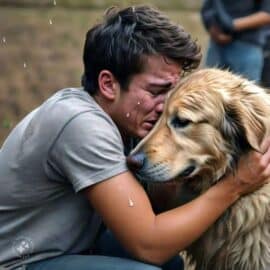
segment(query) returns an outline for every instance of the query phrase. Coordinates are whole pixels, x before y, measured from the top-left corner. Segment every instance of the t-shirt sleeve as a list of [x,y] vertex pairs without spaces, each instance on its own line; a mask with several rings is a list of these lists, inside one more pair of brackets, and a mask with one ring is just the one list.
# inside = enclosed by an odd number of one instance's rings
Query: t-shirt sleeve
[[62,130],[54,144],[52,145],[47,162],[50,168],[55,171],[58,175],[62,175],[65,181],[69,181],[77,192],[84,188],[124,172],[128,170],[121,137],[119,131],[111,120],[98,112],[85,112],[75,117],[68,122]]

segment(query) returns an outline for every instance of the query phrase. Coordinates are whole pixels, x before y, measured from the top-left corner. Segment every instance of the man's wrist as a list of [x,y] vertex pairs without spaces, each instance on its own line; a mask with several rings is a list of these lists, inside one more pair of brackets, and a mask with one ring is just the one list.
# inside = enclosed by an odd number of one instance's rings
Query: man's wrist
[[229,174],[225,176],[224,176],[222,180],[216,184],[216,188],[220,190],[220,196],[222,196],[230,202],[233,203],[240,198],[241,194],[241,190],[238,182],[237,181],[237,180],[233,174]]

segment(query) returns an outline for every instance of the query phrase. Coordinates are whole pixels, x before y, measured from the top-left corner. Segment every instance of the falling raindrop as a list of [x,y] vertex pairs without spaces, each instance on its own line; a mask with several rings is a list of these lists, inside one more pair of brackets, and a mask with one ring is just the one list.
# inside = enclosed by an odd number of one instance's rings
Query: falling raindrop
[[3,43],[6,43],[6,38],[4,36],[2,39]]
[[127,113],[126,116],[128,119],[130,117],[130,113]]
[[137,103],[139,106],[141,104],[139,100]]
[[50,25],[54,24],[53,23],[51,19],[49,21]]
[[56,5],[56,0],[54,0],[53,4],[54,4],[55,7]]
[[27,66],[26,62],[24,62],[23,67],[26,68]]

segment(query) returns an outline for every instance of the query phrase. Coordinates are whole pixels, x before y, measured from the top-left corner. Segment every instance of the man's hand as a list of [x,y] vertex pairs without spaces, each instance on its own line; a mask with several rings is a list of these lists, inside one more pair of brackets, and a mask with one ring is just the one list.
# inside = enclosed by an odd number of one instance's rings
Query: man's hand
[[221,45],[224,45],[230,43],[232,40],[232,36],[228,34],[226,34],[216,25],[212,25],[209,29],[209,33],[212,39],[217,43]]
[[239,167],[235,176],[234,177],[235,182],[238,184],[239,192],[240,195],[244,195],[256,190],[265,184],[270,182],[270,137],[264,141],[261,147],[263,154],[256,152],[252,152],[247,155],[240,160]]

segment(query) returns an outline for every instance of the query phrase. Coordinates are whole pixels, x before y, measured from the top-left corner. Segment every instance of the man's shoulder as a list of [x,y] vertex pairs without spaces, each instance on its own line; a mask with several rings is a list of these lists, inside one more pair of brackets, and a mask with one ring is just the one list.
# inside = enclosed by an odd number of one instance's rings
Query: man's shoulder
[[[104,122],[111,121],[110,117],[100,108],[90,95],[82,90],[75,88],[67,88],[57,92],[49,98],[37,108],[26,116],[12,131],[6,141],[5,146],[7,146],[15,142],[22,144],[20,147],[34,147],[39,150],[43,149],[45,151],[57,138],[65,128],[67,126],[76,119],[77,127],[83,127],[85,122],[93,122],[92,127],[96,123],[99,125]],[[73,133],[78,133],[78,130],[73,130]]]
[[110,118],[101,108],[90,95],[86,92],[79,88],[67,88],[61,90],[57,92],[43,103],[39,108],[33,119],[36,123],[36,124],[40,123],[44,127],[50,127],[50,129],[58,130],[60,128],[64,126],[74,119],[83,114],[88,113],[88,116],[93,114],[93,119],[99,119],[97,118],[105,119]]
[[65,115],[67,116],[72,116],[75,114],[86,111],[96,111],[100,109],[97,104],[91,96],[80,88],[66,88],[57,92],[44,102],[40,107],[40,111],[45,111],[49,110],[53,113],[58,113],[54,116],[60,115],[59,116]]
[[[51,144],[61,136],[62,141],[66,138],[72,139],[73,142],[77,140],[77,141],[89,139],[98,138],[103,140],[107,137],[120,142],[121,138],[119,131],[112,119],[98,104],[88,93],[80,89],[72,88],[67,88],[59,91],[44,103],[40,108],[33,120],[35,122],[35,126],[40,126],[43,131],[43,138],[51,138],[48,140],[54,140],[47,143]],[[47,132],[49,136],[45,136]]]

